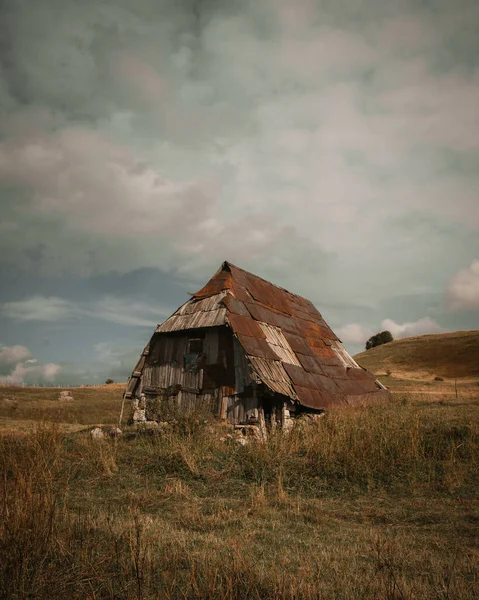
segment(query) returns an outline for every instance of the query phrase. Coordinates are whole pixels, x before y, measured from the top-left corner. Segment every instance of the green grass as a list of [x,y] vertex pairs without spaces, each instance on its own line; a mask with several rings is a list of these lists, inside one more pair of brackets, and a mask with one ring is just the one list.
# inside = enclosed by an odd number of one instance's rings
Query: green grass
[[[390,405],[333,412],[309,428],[271,437],[266,444],[251,443],[244,447],[233,441],[220,442],[226,426],[187,418],[176,429],[157,437],[129,435],[126,427],[124,439],[93,441],[86,431],[67,432],[61,424],[42,423],[18,436],[11,425],[0,439],[0,463],[3,499],[0,517],[0,596],[7,598],[118,598],[333,599],[471,599],[479,596],[478,487],[479,426],[477,397],[447,400],[398,394]],[[117,421],[111,403],[119,401],[113,388],[103,414],[91,396],[83,418],[87,423]],[[95,416],[86,414],[90,406]]]

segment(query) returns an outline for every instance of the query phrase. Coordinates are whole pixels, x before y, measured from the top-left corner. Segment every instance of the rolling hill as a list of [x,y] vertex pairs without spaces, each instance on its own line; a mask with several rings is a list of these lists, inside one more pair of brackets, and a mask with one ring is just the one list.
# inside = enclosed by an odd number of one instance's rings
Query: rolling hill
[[444,378],[474,378],[479,377],[479,331],[459,331],[450,333],[425,335],[396,340],[360,353],[354,357],[359,364],[377,375],[386,373],[390,370],[393,375],[410,379],[440,376]]

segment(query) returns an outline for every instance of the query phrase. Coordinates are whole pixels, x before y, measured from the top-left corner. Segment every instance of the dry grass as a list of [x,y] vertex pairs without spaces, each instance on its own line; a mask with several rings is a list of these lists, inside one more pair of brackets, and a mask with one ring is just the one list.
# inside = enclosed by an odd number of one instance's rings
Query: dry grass
[[418,336],[394,341],[358,354],[355,358],[359,364],[374,373],[380,375],[390,371],[393,375],[402,379],[429,380],[437,376],[450,379],[459,378],[471,378],[475,381],[479,381],[479,331],[459,331],[451,333]]
[[[11,428],[13,423],[16,430],[30,430],[32,426],[41,421],[65,424],[68,430],[82,429],[84,425],[117,423],[119,416],[124,384],[109,384],[111,385],[65,388],[21,387],[0,387],[0,429]],[[59,394],[64,389],[70,391],[73,395],[73,401],[59,401]]]
[[6,434],[0,439],[0,466],[2,477],[0,528],[0,597],[8,598],[174,599],[178,598],[277,599],[470,599],[479,597],[478,540],[478,471],[479,440],[478,397],[444,403],[430,396],[426,400],[398,394],[389,406],[333,412],[308,429],[271,437],[266,444],[241,445],[219,441],[221,426],[202,424],[181,428],[158,437],[126,436],[119,440],[92,441],[85,433],[67,433],[56,424],[40,423],[23,437]]

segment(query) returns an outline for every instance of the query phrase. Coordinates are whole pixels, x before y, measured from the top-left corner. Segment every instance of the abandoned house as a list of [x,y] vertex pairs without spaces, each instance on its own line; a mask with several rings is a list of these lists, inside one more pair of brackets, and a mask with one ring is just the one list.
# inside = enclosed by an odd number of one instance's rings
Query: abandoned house
[[328,408],[388,399],[390,393],[351,357],[312,303],[225,261],[210,281],[158,327],[144,350],[128,382],[124,397],[132,399],[134,421],[163,421],[166,408],[174,406],[176,410],[206,409],[237,426],[286,427],[292,423],[291,419],[305,412],[319,413]]

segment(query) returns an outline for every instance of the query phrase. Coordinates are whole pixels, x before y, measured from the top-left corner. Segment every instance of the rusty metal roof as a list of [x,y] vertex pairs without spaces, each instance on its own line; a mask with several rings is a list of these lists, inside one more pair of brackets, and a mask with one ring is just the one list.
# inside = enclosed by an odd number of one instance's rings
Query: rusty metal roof
[[225,261],[210,281],[168,319],[156,329],[157,334],[181,330],[228,325],[244,350],[252,370],[258,380],[274,392],[279,393],[310,408],[320,409],[375,400],[389,396],[388,392],[375,381],[373,376],[359,366],[349,354],[313,304],[309,301]]
[[289,397],[308,407],[317,409],[362,402],[365,398],[382,397],[388,394],[375,381],[373,376],[359,366],[349,354],[313,304],[309,301],[229,263],[225,262],[209,283],[192,297],[203,298],[208,289],[227,293],[220,302],[227,309],[226,320],[241,344],[258,379],[273,391]]

